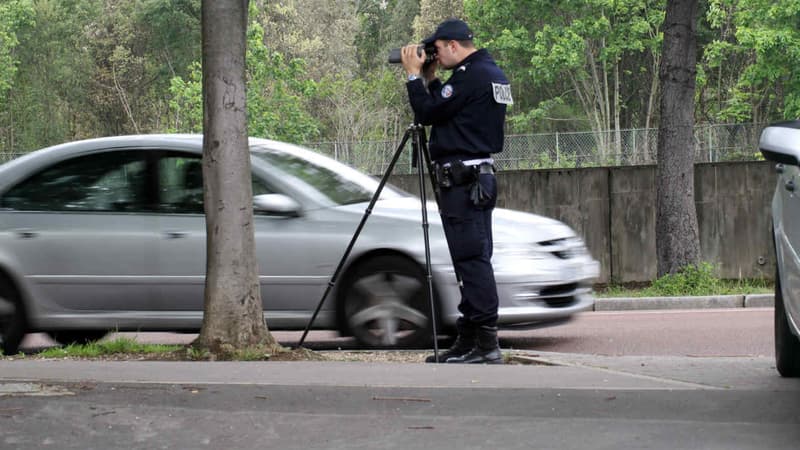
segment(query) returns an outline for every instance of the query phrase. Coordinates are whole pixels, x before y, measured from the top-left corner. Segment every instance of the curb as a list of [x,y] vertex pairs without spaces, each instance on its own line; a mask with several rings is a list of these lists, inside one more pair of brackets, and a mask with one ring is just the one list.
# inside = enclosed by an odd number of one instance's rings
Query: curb
[[694,309],[746,308],[757,308],[774,307],[774,294],[752,294],[748,295],[695,296],[691,297],[631,297],[609,298],[595,298],[594,311],[616,311],[649,310]]

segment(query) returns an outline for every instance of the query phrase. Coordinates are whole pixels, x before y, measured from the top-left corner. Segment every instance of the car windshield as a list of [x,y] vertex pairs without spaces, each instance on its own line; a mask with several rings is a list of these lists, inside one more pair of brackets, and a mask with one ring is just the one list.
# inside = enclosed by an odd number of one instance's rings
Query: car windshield
[[[264,145],[252,145],[251,150],[253,155],[279,170],[302,181],[336,204],[345,205],[370,201],[379,183],[375,179],[360,172],[348,166],[309,151],[306,155],[301,156],[271,148]],[[386,186],[381,193],[381,199],[400,197],[401,193]]]

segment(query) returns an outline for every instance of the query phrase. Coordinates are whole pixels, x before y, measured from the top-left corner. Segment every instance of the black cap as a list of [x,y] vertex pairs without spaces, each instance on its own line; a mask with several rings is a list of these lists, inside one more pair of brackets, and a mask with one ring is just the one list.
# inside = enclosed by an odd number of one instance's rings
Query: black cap
[[452,18],[446,20],[440,24],[432,35],[423,40],[424,44],[428,45],[437,40],[473,40],[473,33],[465,22],[459,19]]

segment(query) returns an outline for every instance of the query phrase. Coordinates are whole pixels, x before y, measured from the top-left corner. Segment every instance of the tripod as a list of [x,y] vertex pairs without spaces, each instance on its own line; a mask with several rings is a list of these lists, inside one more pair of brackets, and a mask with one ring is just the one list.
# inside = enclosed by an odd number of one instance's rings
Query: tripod
[[[407,129],[393,157],[359,223],[322,296],[297,346],[302,346],[309,331],[330,291],[334,287],[339,275],[374,207],[406,144],[410,139],[412,143],[412,167],[417,167],[421,202],[422,223],[425,251],[426,275],[430,305],[432,330],[435,362],[439,362],[436,316],[436,312],[433,287],[430,250],[429,229],[427,210],[427,199],[424,173],[425,169],[421,163],[423,159],[429,173],[433,177],[434,173],[426,142],[424,126],[417,124],[412,124]],[[438,186],[433,178],[434,194],[438,205],[439,201]]]

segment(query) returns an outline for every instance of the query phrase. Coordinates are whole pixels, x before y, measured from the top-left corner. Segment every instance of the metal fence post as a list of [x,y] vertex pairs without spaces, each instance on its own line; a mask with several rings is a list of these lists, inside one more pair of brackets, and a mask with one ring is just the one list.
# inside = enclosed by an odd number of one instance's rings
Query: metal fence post
[[560,162],[560,150],[559,145],[560,147],[559,138],[559,134],[557,131],[555,134],[556,162],[558,165]]

